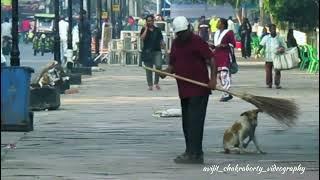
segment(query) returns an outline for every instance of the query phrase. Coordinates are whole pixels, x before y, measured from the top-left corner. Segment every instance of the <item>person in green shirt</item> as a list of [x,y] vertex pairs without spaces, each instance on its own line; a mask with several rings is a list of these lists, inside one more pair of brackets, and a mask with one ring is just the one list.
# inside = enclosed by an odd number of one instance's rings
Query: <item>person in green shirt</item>
[[219,18],[217,16],[213,16],[210,21],[209,23],[211,32],[211,39],[213,39],[214,35],[214,34],[218,29],[217,30],[217,25],[219,21]]

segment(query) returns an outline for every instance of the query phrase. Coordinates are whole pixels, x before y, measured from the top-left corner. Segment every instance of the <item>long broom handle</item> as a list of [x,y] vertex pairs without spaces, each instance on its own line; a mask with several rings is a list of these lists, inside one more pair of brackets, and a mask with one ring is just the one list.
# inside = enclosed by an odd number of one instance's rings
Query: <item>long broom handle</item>
[[[172,77],[178,79],[195,84],[200,86],[209,88],[208,84],[207,84],[200,82],[190,79],[177,75],[169,73],[155,69],[144,66],[142,67],[146,69],[147,70],[148,70],[161,74]],[[217,90],[219,91],[228,93],[235,96],[240,96],[232,92],[216,87],[216,88],[212,90]]]

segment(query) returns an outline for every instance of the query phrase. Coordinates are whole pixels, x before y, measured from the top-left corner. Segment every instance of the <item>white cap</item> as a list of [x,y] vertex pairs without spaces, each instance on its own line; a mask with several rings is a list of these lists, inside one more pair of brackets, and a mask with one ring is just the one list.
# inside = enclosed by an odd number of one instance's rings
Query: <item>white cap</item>
[[174,18],[173,23],[173,32],[176,33],[178,32],[187,30],[188,28],[189,23],[186,17],[182,16],[177,16],[179,17]]

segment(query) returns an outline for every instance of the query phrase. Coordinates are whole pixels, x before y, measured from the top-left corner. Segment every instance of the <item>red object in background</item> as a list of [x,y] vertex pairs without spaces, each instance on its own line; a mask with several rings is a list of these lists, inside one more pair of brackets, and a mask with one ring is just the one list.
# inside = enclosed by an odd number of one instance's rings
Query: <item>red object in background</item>
[[236,49],[241,49],[242,47],[241,42],[240,41],[236,41]]

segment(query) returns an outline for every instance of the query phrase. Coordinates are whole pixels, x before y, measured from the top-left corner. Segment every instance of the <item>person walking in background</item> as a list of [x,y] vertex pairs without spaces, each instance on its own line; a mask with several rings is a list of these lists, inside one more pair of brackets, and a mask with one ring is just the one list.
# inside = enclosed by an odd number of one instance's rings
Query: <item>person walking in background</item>
[[239,35],[240,33],[242,48],[241,46],[242,57],[246,58],[250,58],[251,56],[251,34],[252,28],[249,22],[248,18],[244,18],[242,23],[239,29]]
[[301,60],[302,57],[300,55],[300,50],[297,43],[296,38],[295,40],[293,29],[290,28],[288,31],[287,36],[287,48],[292,48],[296,47],[297,49],[298,56]]
[[[279,53],[283,53],[285,49],[286,45],[282,38],[277,35],[276,29],[276,25],[272,24],[271,24],[269,28],[270,30],[270,34],[263,37],[263,38],[260,43],[260,45],[259,52],[264,46],[265,48],[265,59],[266,83],[268,88],[272,88],[273,81],[272,77],[273,61]],[[275,77],[274,77],[276,89],[280,89],[281,87],[280,85],[281,71],[275,69]]]
[[255,18],[254,23],[252,27],[252,36],[258,36],[258,31],[259,25],[258,18]]
[[268,31],[267,27],[265,25],[262,30],[262,33],[260,39],[261,41],[263,38],[263,37],[269,34]]
[[8,38],[11,39],[12,37],[11,33],[12,31],[12,25],[9,21],[9,17],[5,17],[4,20],[4,22],[2,22],[1,27],[1,45],[3,48],[3,42],[4,38]]
[[138,28],[139,32],[144,26],[145,28],[146,22],[145,17],[141,16],[138,21]]
[[[229,69],[231,64],[232,59],[230,58],[232,53],[231,48],[235,48],[235,37],[233,31],[229,30],[227,20],[221,17],[218,23],[218,29],[215,34],[213,44],[214,42],[214,47],[213,45],[214,51],[213,50],[214,57],[214,61],[215,65],[217,68],[218,76],[221,84],[224,90],[229,90],[231,86],[231,78]],[[221,102],[225,102],[230,100],[234,97],[233,96],[227,93],[223,93],[223,94],[220,100]]]
[[294,36],[293,29],[289,29],[287,35],[287,47],[290,48],[294,47],[298,47],[297,41],[296,40]]
[[195,20],[192,25],[193,27],[193,31],[195,34],[199,34],[199,19],[198,18],[196,19]]
[[1,67],[7,66],[6,65],[6,58],[3,54],[2,49],[1,47]]
[[228,19],[227,24],[228,22],[228,30],[230,30],[234,32],[232,33],[236,33],[235,26],[235,22],[234,24],[233,20],[231,15]]
[[199,26],[199,35],[201,38],[202,39],[207,42],[209,39],[209,32],[210,26],[206,21],[205,16],[201,16]]
[[[208,99],[211,92],[210,88],[215,89],[216,85],[216,69],[212,63],[212,57],[213,55],[207,43],[202,40],[201,38],[190,31],[190,25],[186,17],[178,16],[173,21],[173,31],[177,37],[173,40],[168,68],[165,71],[169,73],[174,73],[177,75],[192,79],[209,85],[208,87],[204,87],[180,80],[177,79],[177,83],[182,113],[182,126],[185,139],[185,145],[186,147],[185,152],[175,158],[173,162],[178,163],[201,164],[204,162],[202,144],[203,139],[204,123],[206,114]],[[211,68],[210,79],[209,77],[207,65],[209,64]],[[162,79],[166,77],[161,74]]]
[[79,26],[77,21],[73,21],[75,22],[72,30],[72,43],[73,51],[78,51],[79,41]]
[[214,33],[218,30],[217,26],[219,19],[217,16],[213,16],[210,21],[209,23],[210,27],[211,35],[211,39],[215,38],[214,37]]
[[134,31],[135,29],[135,18],[134,20],[133,16],[129,16],[128,19],[128,24],[130,31]]
[[23,20],[21,24],[21,39],[24,40],[25,43],[27,39],[27,34],[31,28],[30,22],[31,21],[27,18]]
[[[153,68],[154,64],[156,69],[161,70],[162,66],[162,57],[161,48],[165,48],[165,45],[162,34],[161,29],[155,26],[154,25],[154,19],[153,15],[148,15],[146,18],[146,23],[145,27],[142,28],[140,35],[141,39],[143,42],[143,46],[141,58],[144,63],[144,65],[151,68]],[[148,90],[153,90],[153,84],[157,90],[160,90],[159,81],[159,74],[155,74],[154,83],[153,80],[153,73],[150,71],[146,70],[146,73],[147,83],[149,87]]]
[[67,44],[68,30],[69,24],[65,19],[63,16],[60,19],[59,24],[59,28],[60,44],[61,60],[62,64],[64,61],[65,54],[67,50]]
[[9,22],[9,17],[5,17],[4,21],[1,25],[1,49],[2,53],[5,57],[5,59],[9,60],[10,58],[11,49],[12,45],[12,24],[13,23]]

